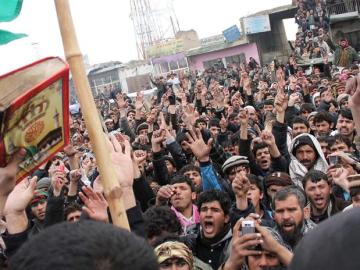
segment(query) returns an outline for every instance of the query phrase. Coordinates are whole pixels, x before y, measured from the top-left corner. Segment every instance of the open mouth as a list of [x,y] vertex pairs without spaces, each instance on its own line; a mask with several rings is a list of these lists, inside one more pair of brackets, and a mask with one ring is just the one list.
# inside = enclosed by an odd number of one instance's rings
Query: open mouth
[[317,198],[315,198],[314,201],[316,205],[321,206],[324,204],[325,200],[321,197]]
[[284,231],[293,231],[295,226],[293,223],[284,223],[282,226]]
[[212,221],[205,221],[203,227],[204,232],[207,234],[211,234],[213,233],[215,229],[214,224]]

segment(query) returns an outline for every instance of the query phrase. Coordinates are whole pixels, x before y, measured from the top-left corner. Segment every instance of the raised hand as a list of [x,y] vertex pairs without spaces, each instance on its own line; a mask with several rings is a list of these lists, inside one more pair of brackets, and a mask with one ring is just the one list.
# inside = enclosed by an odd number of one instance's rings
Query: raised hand
[[248,178],[245,173],[240,173],[242,174],[237,174],[235,178],[232,183],[232,188],[234,192],[236,197],[242,198],[246,197],[248,192],[250,188],[250,182]]
[[170,185],[164,185],[166,186],[162,186],[158,191],[156,197],[156,205],[162,205],[168,201],[175,193],[175,189]]
[[203,139],[202,136],[200,129],[196,129],[195,132],[191,129],[187,134],[186,132],[187,141],[183,142],[189,147],[200,162],[204,162],[209,161],[209,156],[212,146],[213,139],[211,138],[206,144]]
[[22,149],[17,152],[16,152],[11,160],[7,165],[6,167],[2,168],[0,168],[0,197],[10,195],[8,194],[12,191],[16,184],[15,179],[18,168],[19,163],[22,161],[26,154],[26,150]]
[[131,147],[129,141],[125,140],[125,138],[122,138],[122,141],[119,142],[114,135],[110,134],[108,139],[106,138],[107,143],[110,154],[111,160],[114,166],[117,175],[117,179],[121,187],[124,188],[132,189],[134,174],[133,170],[129,168],[133,168],[133,164],[131,156]]
[[[275,98],[275,102],[274,103],[276,112],[279,113],[284,113],[286,109],[288,106],[288,98],[286,94],[284,93],[283,89],[280,89],[277,94]],[[289,103],[290,105],[290,100]],[[296,95],[297,97],[297,94]]]
[[135,100],[135,107],[137,111],[138,109],[138,111],[142,109],[144,104],[144,96],[143,92],[138,92]]
[[108,208],[108,204],[102,193],[98,192],[94,192],[94,191],[91,187],[87,186],[83,186],[82,191],[83,192],[79,192],[80,199],[84,202],[85,206],[84,205],[83,210],[91,219],[107,223],[109,222],[107,208]]
[[19,213],[25,210],[25,209],[29,204],[34,195],[37,177],[36,176],[30,179],[26,179],[22,180],[19,184],[17,184],[13,190],[9,195],[6,202],[4,210],[5,215],[13,213]]
[[146,151],[142,150],[135,150],[133,153],[133,159],[136,164],[139,165],[146,160],[147,155]]
[[53,186],[54,190],[54,196],[56,197],[60,196],[62,190],[66,182],[66,176],[64,172],[57,171],[53,173],[51,177],[51,185]]
[[188,128],[191,128],[195,126],[196,117],[195,114],[195,108],[193,104],[189,104],[183,108],[183,114],[182,119]]
[[262,251],[252,250],[251,248],[260,244],[262,244],[261,235],[257,233],[252,233],[241,235],[241,224],[243,219],[238,220],[233,229],[233,237],[231,243],[231,247],[230,256],[225,263],[223,270],[232,270],[241,269],[245,262],[247,256],[258,256],[262,254]]
[[123,94],[119,93],[116,96],[117,103],[119,108],[122,109],[126,109],[128,106],[128,100],[125,99]]
[[263,142],[267,144],[269,146],[271,146],[275,144],[275,139],[274,135],[270,132],[265,130],[263,130],[261,134],[261,138]]
[[228,123],[223,113],[222,116],[222,117],[219,123],[219,125],[222,131],[226,130],[226,129],[228,125]]

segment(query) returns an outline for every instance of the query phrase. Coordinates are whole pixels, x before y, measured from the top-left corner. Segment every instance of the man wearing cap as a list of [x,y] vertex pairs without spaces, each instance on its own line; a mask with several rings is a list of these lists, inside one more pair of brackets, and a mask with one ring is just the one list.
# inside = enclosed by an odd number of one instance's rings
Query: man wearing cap
[[110,132],[114,130],[115,129],[115,125],[113,120],[110,116],[106,118],[105,118],[104,122],[108,132]]
[[160,265],[160,270],[174,269],[179,270],[192,270],[194,266],[194,260],[193,255],[191,251],[184,243],[172,241],[167,242],[163,243],[155,248],[155,255],[157,256],[159,265]]
[[233,156],[227,159],[223,165],[222,166],[222,170],[223,172],[226,176],[228,181],[231,183],[239,173],[243,172],[247,174],[251,173],[250,172],[249,161],[247,157],[246,156],[242,156],[236,155],[238,156]]
[[309,134],[299,134],[293,141],[290,147],[290,154],[291,162],[290,160],[289,170],[290,176],[294,184],[302,188],[302,180],[305,175],[309,170],[314,169],[322,171],[327,171],[328,167],[328,164],[319,144],[315,137]]
[[277,192],[285,187],[293,185],[293,183],[288,173],[282,172],[275,172],[270,174],[265,177],[265,185],[267,194],[269,198],[273,199],[276,193]]

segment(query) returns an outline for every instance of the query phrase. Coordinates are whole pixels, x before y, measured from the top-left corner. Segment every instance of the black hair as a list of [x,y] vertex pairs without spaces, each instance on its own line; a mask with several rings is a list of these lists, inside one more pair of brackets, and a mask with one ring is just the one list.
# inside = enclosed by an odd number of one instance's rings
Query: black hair
[[268,148],[268,145],[266,143],[262,142],[254,144],[253,149],[253,154],[256,158],[256,155],[257,151],[264,148]]
[[317,138],[317,139],[319,143],[324,142],[328,143],[328,148],[334,141],[335,143],[334,136],[326,136],[322,135]]
[[64,219],[66,220],[68,215],[76,211],[82,211],[82,206],[79,204],[75,202],[70,204],[64,209]]
[[195,187],[191,179],[183,174],[177,174],[170,180],[171,184],[181,183],[185,183],[190,186],[192,192],[195,192]]
[[263,105],[274,105],[274,100],[271,100],[267,99],[263,101]]
[[225,215],[228,215],[230,210],[231,205],[231,201],[229,196],[226,192],[212,189],[213,190],[208,190],[201,193],[198,199],[198,208],[201,209],[202,204],[210,202],[218,201]]
[[185,174],[186,172],[193,171],[197,171],[200,175],[200,169],[199,167],[192,164],[187,164],[189,165],[186,165],[180,169],[179,174]]
[[310,113],[316,110],[313,104],[309,103],[303,103],[300,108],[300,112],[305,111],[309,112]]
[[351,110],[347,109],[340,109],[339,113],[339,117],[341,114],[341,116],[350,120],[353,120],[353,116]]
[[331,126],[333,124],[333,120],[332,117],[329,112],[325,111],[322,111],[318,113],[314,116],[313,120],[314,124],[319,123],[325,121]]
[[305,194],[303,190],[298,187],[294,186],[287,186],[280,190],[275,193],[275,196],[274,196],[272,205],[274,206],[274,210],[276,210],[276,206],[275,202],[278,201],[282,201],[286,200],[289,196],[293,196],[292,195],[296,197],[301,208],[303,209],[307,204],[307,199]]
[[322,180],[326,181],[330,186],[330,182],[326,174],[326,173],[323,172],[318,170],[310,170],[310,171],[306,173],[302,181],[303,187],[305,189],[306,184],[309,180],[310,181],[314,183],[317,183],[321,181]]
[[9,269],[16,270],[49,270],[47,269],[60,270],[64,269],[79,270],[83,269],[92,270],[111,270],[115,269],[134,270],[153,270],[158,269],[158,265],[157,260],[151,247],[141,238],[123,229],[118,228],[112,225],[99,222],[89,221],[81,221],[83,222],[73,223],[63,222],[50,227],[33,237],[23,244],[13,257],[9,260]]
[[329,144],[329,147],[331,147],[337,143],[337,142],[341,142],[346,144],[348,148],[351,148],[352,147],[352,143],[350,139],[339,133],[334,136],[332,136],[332,140]]
[[179,235],[182,231],[182,227],[175,214],[168,206],[154,206],[148,209],[147,209],[143,216],[144,220],[145,232],[148,239],[162,235],[164,231],[169,234]]
[[307,128],[310,128],[309,121],[308,123],[307,119],[301,116],[296,116],[293,121],[292,126],[292,128],[294,124],[302,124],[306,125]]
[[247,176],[249,180],[250,184],[252,184],[256,185],[257,188],[263,193],[264,193],[263,181],[261,181],[261,179],[257,176],[253,174],[251,174],[247,175]]

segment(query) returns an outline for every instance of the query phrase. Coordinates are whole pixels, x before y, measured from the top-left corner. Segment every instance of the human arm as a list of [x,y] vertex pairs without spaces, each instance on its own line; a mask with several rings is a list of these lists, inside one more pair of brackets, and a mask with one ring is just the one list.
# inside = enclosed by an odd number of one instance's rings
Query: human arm
[[6,203],[6,201],[9,195],[14,188],[16,183],[16,174],[18,170],[18,164],[22,161],[25,156],[26,152],[24,149],[22,149],[17,152],[16,152],[11,160],[7,165],[6,167],[2,168],[0,168],[0,219],[3,215],[3,211]]
[[102,222],[107,223],[109,222],[109,218],[107,208],[108,210],[108,204],[106,200],[101,192],[95,192],[91,187],[87,186],[83,186],[81,192],[79,192],[79,196],[84,203],[84,205],[82,209],[84,213],[86,213],[90,219]]
[[248,208],[248,205],[247,194],[250,188],[250,182],[246,174],[241,172],[239,175],[238,173],[232,183],[232,189],[235,195],[236,203],[236,208],[240,210],[244,210]]
[[8,197],[5,205],[4,212],[6,223],[7,230],[9,234],[17,234],[23,232],[27,229],[28,225],[28,219],[26,215],[25,210],[27,206],[30,202],[34,195],[37,177],[33,177],[32,179],[25,179],[15,186],[15,187]]

